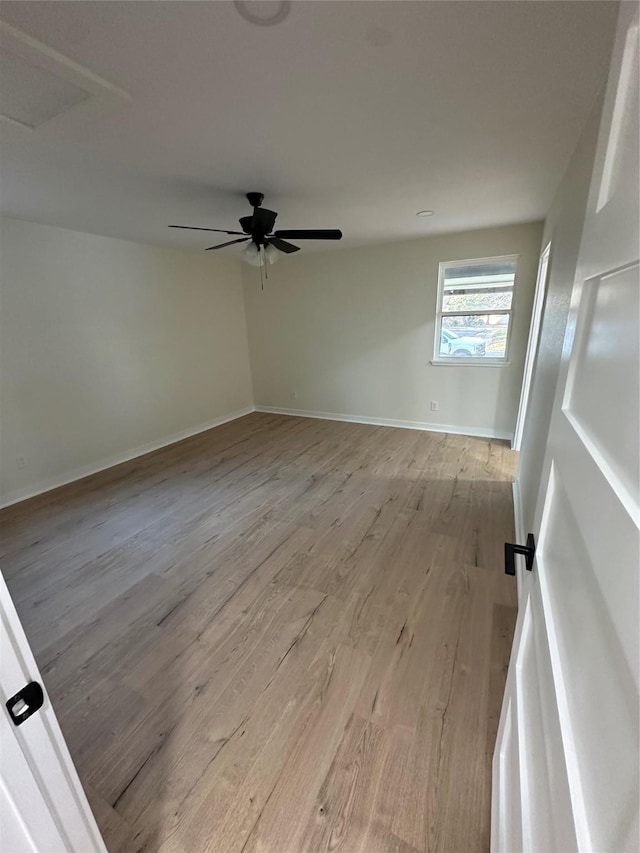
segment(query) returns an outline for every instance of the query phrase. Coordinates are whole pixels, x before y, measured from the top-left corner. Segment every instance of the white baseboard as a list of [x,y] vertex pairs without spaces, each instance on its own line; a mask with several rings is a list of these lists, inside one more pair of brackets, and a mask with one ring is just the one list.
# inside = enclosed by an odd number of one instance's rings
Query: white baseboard
[[[63,475],[45,480],[29,487],[8,492],[0,498],[0,508],[4,508],[100,472],[198,434],[256,411],[265,413],[324,419],[347,422],[466,435],[485,438],[511,439],[513,433],[479,428],[392,419],[374,418],[336,413],[289,409],[259,405],[252,405],[213,419],[209,421],[137,447],[122,454],[117,454],[94,463],[74,469]],[[515,495],[517,483],[514,483],[514,508],[516,501]],[[517,531],[519,541],[524,541],[518,530]]]
[[268,406],[256,404],[255,408],[256,412],[333,420],[339,421],[418,430],[457,434],[478,437],[511,440],[513,432],[480,428],[401,420],[350,415],[337,413],[292,409]]
[[92,475],[175,443],[254,412],[256,408],[252,405],[239,410],[220,416],[209,421],[137,447],[124,453],[111,456],[94,463],[74,469],[63,475],[45,480],[25,489],[18,489],[8,493],[0,498],[0,508],[3,508],[76,481]]

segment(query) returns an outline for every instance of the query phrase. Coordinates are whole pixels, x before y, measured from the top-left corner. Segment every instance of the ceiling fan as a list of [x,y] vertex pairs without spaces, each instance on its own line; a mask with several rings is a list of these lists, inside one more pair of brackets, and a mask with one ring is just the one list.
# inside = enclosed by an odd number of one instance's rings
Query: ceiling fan
[[168,227],[190,230],[207,231],[241,236],[236,239],[209,247],[205,251],[215,250],[239,243],[248,243],[243,253],[250,263],[262,265],[263,256],[272,263],[277,259],[279,252],[287,254],[299,251],[300,247],[288,242],[289,239],[338,240],[342,238],[342,233],[339,229],[294,230],[272,230],[278,214],[261,206],[264,198],[263,193],[249,192],[246,196],[253,209],[253,213],[240,218],[241,231],[174,225]]

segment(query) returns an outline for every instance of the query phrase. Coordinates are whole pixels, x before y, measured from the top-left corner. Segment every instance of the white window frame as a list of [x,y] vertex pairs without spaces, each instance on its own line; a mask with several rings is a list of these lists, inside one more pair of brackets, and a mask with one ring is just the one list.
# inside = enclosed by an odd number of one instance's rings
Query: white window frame
[[[517,286],[519,255],[507,255],[455,260],[439,263],[436,311],[435,333],[433,358],[430,364],[440,366],[467,366],[506,367],[510,366],[509,355]],[[483,309],[454,312],[446,312],[445,316],[462,316],[500,314],[509,315],[505,352],[504,356],[495,358],[482,357],[478,358],[440,355],[440,341],[442,329],[444,284],[445,270],[452,268],[475,264],[489,264],[498,261],[515,261],[516,267],[513,289],[513,295],[510,309],[490,310]]]

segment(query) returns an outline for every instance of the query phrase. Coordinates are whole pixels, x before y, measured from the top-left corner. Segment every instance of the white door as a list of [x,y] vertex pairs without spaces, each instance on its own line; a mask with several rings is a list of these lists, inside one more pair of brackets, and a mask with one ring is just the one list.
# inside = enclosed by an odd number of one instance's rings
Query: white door
[[3,578],[0,574],[0,730],[0,742],[2,757],[0,769],[0,852],[5,853],[62,853],[67,850],[76,853],[107,852],[75,770],[51,705],[44,690],[43,703],[32,715],[28,711],[38,705],[29,695],[26,701],[10,702],[14,717],[22,722],[16,726],[5,704],[28,684],[34,682],[42,686],[42,681]]
[[493,765],[492,851],[620,853],[639,850],[638,801],[639,728],[638,621],[640,558],[639,542],[640,330],[638,114],[638,3],[622,2],[568,324],[534,524],[536,555],[531,573],[522,567],[520,607]]

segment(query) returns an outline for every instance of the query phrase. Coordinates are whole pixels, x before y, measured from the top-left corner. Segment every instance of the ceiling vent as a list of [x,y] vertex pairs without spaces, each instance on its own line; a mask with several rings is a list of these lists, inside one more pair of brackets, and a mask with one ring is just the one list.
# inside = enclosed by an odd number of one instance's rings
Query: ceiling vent
[[32,129],[70,109],[90,97],[90,93],[34,65],[5,49],[0,56],[0,114],[4,117]]
[[43,125],[57,124],[72,117],[90,118],[95,119],[131,101],[130,96],[77,63],[7,23],[0,21],[0,117],[20,126],[33,130]]

